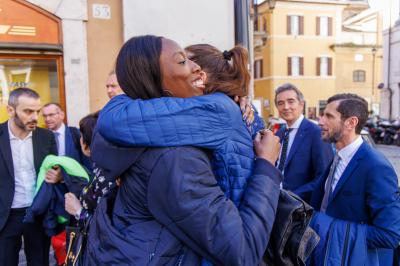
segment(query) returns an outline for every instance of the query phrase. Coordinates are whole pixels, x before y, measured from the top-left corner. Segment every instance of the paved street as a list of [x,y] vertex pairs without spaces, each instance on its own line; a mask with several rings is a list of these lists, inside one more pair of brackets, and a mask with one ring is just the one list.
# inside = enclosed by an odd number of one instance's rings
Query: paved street
[[394,167],[396,171],[398,177],[400,180],[400,147],[391,145],[392,146],[384,145],[377,145],[377,149],[384,153],[386,157],[387,157]]

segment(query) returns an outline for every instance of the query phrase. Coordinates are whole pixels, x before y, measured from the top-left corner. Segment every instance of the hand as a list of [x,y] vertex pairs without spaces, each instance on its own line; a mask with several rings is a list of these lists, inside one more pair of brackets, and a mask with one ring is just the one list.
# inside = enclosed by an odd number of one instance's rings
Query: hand
[[242,97],[236,96],[235,95],[234,100],[235,102],[240,104],[239,105],[242,113],[243,119],[244,120],[245,120],[248,127],[254,120],[254,110],[251,104],[249,97],[245,96]]
[[54,166],[54,167],[46,172],[45,179],[46,182],[51,184],[55,184],[63,180],[61,173],[61,170],[59,166]]
[[80,213],[82,209],[82,206],[80,202],[76,196],[72,193],[71,194],[70,192],[65,194],[65,210],[71,215],[81,214]]
[[257,134],[254,140],[254,144],[255,152],[257,156],[264,159],[268,161],[272,164],[274,165],[278,158],[280,150],[280,146],[279,137],[275,136],[272,131],[268,130],[264,130],[262,131],[257,133]]

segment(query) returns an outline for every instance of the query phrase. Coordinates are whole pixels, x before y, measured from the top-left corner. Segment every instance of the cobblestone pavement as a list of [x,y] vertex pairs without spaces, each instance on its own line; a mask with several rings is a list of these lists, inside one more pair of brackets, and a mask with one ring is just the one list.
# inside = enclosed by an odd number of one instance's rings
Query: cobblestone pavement
[[400,148],[399,146],[389,145],[391,146],[385,145],[377,145],[377,149],[381,151],[389,160],[392,164],[396,171],[398,177],[400,180]]

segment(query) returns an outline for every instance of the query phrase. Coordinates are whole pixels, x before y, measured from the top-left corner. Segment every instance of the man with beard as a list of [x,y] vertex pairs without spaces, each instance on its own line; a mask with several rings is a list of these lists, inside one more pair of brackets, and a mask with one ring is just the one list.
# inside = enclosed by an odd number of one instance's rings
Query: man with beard
[[[349,227],[364,230],[365,234],[357,234],[357,238],[363,235],[361,240],[364,245],[362,249],[357,250],[352,246],[348,246],[346,241],[356,236],[351,234],[348,238],[343,235],[343,241],[349,253],[345,250],[341,253],[343,257],[360,252],[365,252],[364,263],[361,265],[392,265],[392,249],[398,245],[400,240],[400,207],[398,181],[395,171],[386,158],[362,139],[360,133],[368,117],[368,104],[364,99],[354,94],[339,94],[328,98],[328,103],[319,122],[323,140],[335,144],[337,152],[330,167],[318,181],[313,189],[311,204],[317,210],[329,216],[349,223]],[[350,256],[349,260],[355,259]],[[328,249],[333,250],[329,245]],[[322,257],[317,260],[322,261]],[[377,260],[379,256],[379,264]]]
[[[35,223],[22,223],[27,208],[31,205],[34,197],[37,175],[42,162],[47,155],[52,154],[57,155],[57,147],[53,134],[45,129],[37,128],[38,119],[41,108],[40,97],[36,92],[28,88],[18,88],[10,93],[7,109],[9,120],[0,125],[0,265],[18,266],[19,253],[23,236],[24,242],[24,249],[28,266],[42,266],[49,265],[49,254],[50,238],[45,235],[41,219],[36,219]],[[47,171],[45,179],[47,183],[55,183],[61,180],[60,169]]]

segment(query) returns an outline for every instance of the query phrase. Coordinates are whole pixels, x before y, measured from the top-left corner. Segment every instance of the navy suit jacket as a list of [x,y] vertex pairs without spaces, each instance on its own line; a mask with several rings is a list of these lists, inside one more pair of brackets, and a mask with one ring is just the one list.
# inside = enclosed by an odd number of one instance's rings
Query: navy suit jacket
[[[326,214],[332,217],[339,219],[367,225],[367,237],[366,241],[369,249],[376,249],[380,260],[382,260],[382,254],[388,252],[381,248],[388,248],[392,249],[398,246],[400,242],[400,202],[397,176],[393,168],[386,158],[368,144],[364,142],[357,151],[340,178],[331,197],[326,210]],[[329,173],[329,169],[327,169],[323,176],[316,181],[312,189],[311,205],[317,210],[319,210],[323,198],[326,179]]]
[[[14,171],[12,155],[7,122],[0,124],[0,231],[2,230],[8,218],[14,196],[15,186]],[[43,160],[47,155],[52,154],[57,155],[57,147],[54,136],[48,129],[36,128],[32,134],[34,165],[37,174],[38,173]]]
[[80,143],[80,133],[78,129],[74,127],[70,127],[66,126],[65,129],[65,156],[71,157],[77,161],[88,169],[92,169],[89,158],[84,155],[81,150]]
[[[303,193],[304,185],[314,180],[323,174],[333,159],[333,152],[330,144],[328,144],[322,141],[320,127],[304,117],[296,134],[292,145],[286,160],[284,168],[284,173],[283,188],[291,191],[302,197],[305,201],[309,201],[311,195],[307,192]],[[285,129],[281,129],[276,134],[282,141]]]

